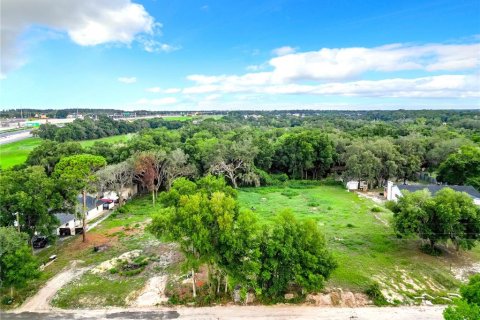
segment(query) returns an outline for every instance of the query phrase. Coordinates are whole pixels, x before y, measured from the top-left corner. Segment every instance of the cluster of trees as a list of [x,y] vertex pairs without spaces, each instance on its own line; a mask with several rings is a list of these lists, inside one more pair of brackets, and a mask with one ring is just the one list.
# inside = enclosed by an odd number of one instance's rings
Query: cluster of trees
[[443,313],[445,320],[476,320],[480,319],[480,273],[471,277],[468,284],[464,285],[460,288],[461,298],[456,300],[453,306],[450,306],[445,309]]
[[176,179],[170,191],[161,194],[160,199],[164,206],[154,218],[148,230],[160,238],[178,242],[187,259],[186,264],[191,268],[193,296],[196,296],[195,272],[201,264],[207,264],[209,272],[208,287],[209,294],[216,295],[220,293],[222,284],[227,292],[229,283],[242,285],[243,290],[254,290],[258,296],[271,299],[279,298],[291,287],[301,288],[305,292],[321,289],[325,281],[336,266],[331,254],[327,251],[324,238],[315,221],[297,221],[290,211],[279,212],[275,221],[260,225],[255,214],[249,210],[240,210],[236,199],[237,193],[232,187],[228,186],[223,178],[216,178],[210,174],[194,182],[182,178]]
[[132,121],[131,122],[121,120],[117,121],[107,116],[101,115],[95,120],[89,118],[83,119],[78,119],[61,127],[53,124],[43,124],[32,133],[41,138],[59,142],[87,140],[107,137],[117,135],[137,132],[147,128],[155,128],[163,126],[174,129],[182,126],[182,122],[178,121],[168,121],[157,118]]
[[9,303],[14,295],[14,288],[19,288],[25,286],[28,280],[36,278],[40,275],[38,268],[39,264],[35,257],[33,256],[31,248],[27,245],[28,235],[19,231],[12,227],[0,227],[0,287],[10,288],[10,297],[2,297],[2,303]]
[[474,247],[476,241],[480,240],[480,207],[476,206],[471,199],[466,193],[456,192],[449,188],[445,188],[437,192],[433,197],[427,190],[410,193],[405,191],[397,203],[390,203],[389,206],[394,213],[394,227],[400,236],[416,235],[421,238],[429,241],[431,251],[435,250],[435,244],[441,242],[445,242],[449,240],[455,245],[457,249],[470,249]]

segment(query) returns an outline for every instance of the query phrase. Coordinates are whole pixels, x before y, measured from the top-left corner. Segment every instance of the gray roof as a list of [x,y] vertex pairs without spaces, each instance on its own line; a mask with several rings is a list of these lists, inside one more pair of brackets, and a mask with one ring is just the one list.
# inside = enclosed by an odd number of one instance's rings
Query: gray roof
[[[97,207],[98,206],[103,204],[104,203],[100,200],[98,200],[94,197],[87,195],[86,198],[86,203],[88,210],[89,211]],[[83,205],[83,197],[84,196],[80,195],[77,197],[80,207],[84,206]]]
[[406,190],[410,192],[413,192],[425,189],[429,190],[432,195],[445,188],[450,188],[454,190],[454,191],[463,192],[467,193],[467,194],[473,198],[480,198],[480,193],[476,189],[471,186],[444,185],[397,185],[400,191]]
[[76,218],[75,215],[71,214],[63,213],[54,214],[56,215],[54,216],[60,221],[60,225],[62,225]]

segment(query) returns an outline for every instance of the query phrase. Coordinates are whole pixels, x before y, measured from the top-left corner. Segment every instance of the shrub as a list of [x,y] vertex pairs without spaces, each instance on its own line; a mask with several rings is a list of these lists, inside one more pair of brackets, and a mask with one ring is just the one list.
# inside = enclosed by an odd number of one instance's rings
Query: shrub
[[275,179],[268,173],[262,170],[258,169],[254,172],[258,175],[260,181],[260,185],[264,186],[268,186],[278,184],[279,182],[279,181]]
[[275,180],[276,180],[280,182],[285,182],[289,180],[288,175],[284,173],[280,173],[282,174],[272,174],[271,177]]
[[12,304],[14,300],[13,297],[6,295],[2,297],[1,302],[4,305],[10,305]]
[[377,306],[384,306],[389,304],[387,300],[385,298],[380,289],[380,287],[378,283],[372,283],[365,291],[365,292],[374,303]]
[[284,190],[281,194],[289,198],[291,198],[295,196],[298,196],[299,194],[298,192],[290,189],[285,189],[287,190]]

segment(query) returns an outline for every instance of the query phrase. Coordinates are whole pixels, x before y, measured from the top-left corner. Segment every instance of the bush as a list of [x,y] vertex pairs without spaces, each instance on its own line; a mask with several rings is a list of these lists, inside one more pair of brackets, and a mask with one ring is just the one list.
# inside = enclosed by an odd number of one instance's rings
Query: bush
[[271,177],[275,180],[282,183],[288,181],[289,179],[288,175],[284,173],[280,173],[282,174],[272,174]]
[[389,210],[393,212],[397,211],[396,210],[396,202],[395,202],[391,200],[385,203],[385,207]]
[[285,189],[287,190],[284,190],[281,194],[289,198],[291,198],[295,196],[298,196],[299,194],[298,192],[290,189]]
[[389,304],[387,300],[385,298],[380,289],[380,287],[378,283],[372,283],[365,291],[365,292],[374,303],[377,306],[384,306]]
[[14,300],[13,297],[6,295],[2,297],[1,302],[4,305],[10,305],[12,304]]
[[258,176],[260,181],[260,185],[264,186],[268,186],[278,184],[279,182],[279,181],[275,179],[268,173],[262,170],[258,169],[256,169],[255,172]]

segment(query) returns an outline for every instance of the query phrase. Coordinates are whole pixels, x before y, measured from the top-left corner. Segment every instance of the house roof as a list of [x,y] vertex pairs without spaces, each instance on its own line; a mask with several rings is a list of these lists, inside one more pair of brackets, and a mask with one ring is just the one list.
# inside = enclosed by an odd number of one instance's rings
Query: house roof
[[54,216],[60,221],[60,225],[62,225],[66,223],[71,221],[76,218],[75,215],[71,214],[63,213],[54,214],[56,215]]
[[467,193],[470,197],[475,198],[480,198],[480,193],[476,189],[471,186],[444,185],[397,185],[400,191],[406,190],[410,192],[413,192],[425,189],[429,190],[432,195],[434,195],[439,191],[447,187],[453,189],[454,191]]
[[[96,197],[93,197],[89,195],[87,195],[86,198],[86,204],[88,211],[89,211],[97,207],[98,206],[103,204],[104,203],[100,200],[97,200]],[[83,197],[84,196],[80,195],[77,197],[79,204],[79,206],[82,207],[83,205]]]

